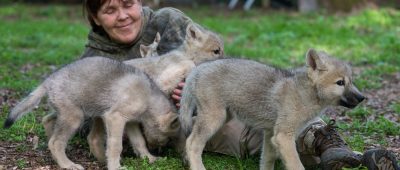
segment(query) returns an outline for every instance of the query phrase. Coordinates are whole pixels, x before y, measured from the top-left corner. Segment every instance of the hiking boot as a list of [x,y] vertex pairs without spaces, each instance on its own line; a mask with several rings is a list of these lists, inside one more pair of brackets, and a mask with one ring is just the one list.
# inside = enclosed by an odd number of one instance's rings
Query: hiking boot
[[369,170],[400,170],[400,169],[394,154],[392,152],[385,149],[370,149],[372,150],[367,150],[363,155],[362,162],[363,166],[367,167],[368,169]]
[[315,139],[313,142],[313,146],[315,147],[316,154],[320,157],[321,161],[320,165],[322,169],[327,170],[339,170],[345,167],[350,168],[358,167],[361,163],[362,155],[354,153],[347,145],[343,139],[340,136],[336,130],[337,126],[335,126],[335,120],[331,119],[326,126],[320,128],[314,133]]

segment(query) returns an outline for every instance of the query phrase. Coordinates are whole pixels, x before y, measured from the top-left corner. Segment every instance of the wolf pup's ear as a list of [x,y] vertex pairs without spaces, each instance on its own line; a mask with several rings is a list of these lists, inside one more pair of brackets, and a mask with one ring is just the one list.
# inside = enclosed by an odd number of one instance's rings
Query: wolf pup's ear
[[150,47],[148,46],[146,46],[142,44],[140,46],[140,53],[142,58],[145,58],[149,52],[150,51]]
[[311,49],[308,50],[306,56],[306,62],[307,66],[311,68],[313,70],[317,70],[322,71],[326,70],[325,63],[324,65],[323,57],[319,55],[317,51],[311,48]]
[[158,33],[157,31],[156,36],[154,40],[154,42],[158,44],[160,41],[161,37],[159,31]]
[[190,42],[194,40],[201,40],[201,32],[197,25],[196,25],[192,23],[188,24],[188,25],[186,29],[186,39]]

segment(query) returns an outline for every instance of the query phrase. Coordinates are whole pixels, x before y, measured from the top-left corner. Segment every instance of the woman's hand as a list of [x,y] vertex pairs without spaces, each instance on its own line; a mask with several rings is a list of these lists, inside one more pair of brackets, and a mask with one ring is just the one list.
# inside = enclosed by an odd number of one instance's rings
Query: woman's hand
[[185,80],[181,81],[183,82],[178,83],[177,87],[174,89],[171,97],[172,97],[174,103],[179,110],[180,106],[180,102],[182,94],[182,90],[185,84]]

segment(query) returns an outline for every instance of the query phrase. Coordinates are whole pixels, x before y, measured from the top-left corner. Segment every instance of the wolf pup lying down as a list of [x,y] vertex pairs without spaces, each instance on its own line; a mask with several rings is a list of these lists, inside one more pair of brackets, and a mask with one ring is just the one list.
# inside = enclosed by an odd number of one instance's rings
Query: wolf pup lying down
[[[352,72],[349,65],[332,57],[325,53],[310,49],[306,55],[306,67],[291,71],[281,70],[252,61],[239,59],[224,59],[202,64],[193,70],[187,78],[182,97],[180,115],[181,127],[187,135],[190,133],[186,141],[186,155],[192,170],[200,170],[205,169],[201,157],[202,152],[206,143],[228,119],[235,117],[256,128],[264,129],[264,140],[260,164],[260,169],[274,170],[274,161],[280,156],[287,170],[295,170],[304,169],[296,150],[295,139],[301,129],[310,120],[318,115],[322,109],[328,106],[344,106],[350,108],[354,107],[364,100],[363,96],[352,83]],[[192,118],[194,110],[197,110],[197,116],[192,126]]]
[[[50,104],[56,109],[57,114],[53,131],[49,140],[48,145],[53,157],[61,168],[74,169],[84,169],[81,165],[74,163],[68,159],[65,153],[65,149],[68,141],[78,128],[86,117],[101,117],[104,121],[107,132],[107,153],[106,151],[108,169],[116,170],[120,167],[120,156],[122,149],[122,137],[126,123],[126,127],[127,134],[135,140],[145,141],[139,127],[139,123],[146,128],[153,128],[151,136],[146,137],[154,137],[162,143],[169,138],[158,138],[158,136],[169,136],[178,132],[179,128],[179,123],[163,122],[163,120],[175,120],[169,117],[178,117],[170,101],[145,73],[135,68],[110,59],[99,57],[92,57],[79,60],[64,67],[52,74],[27,97],[14,108],[8,116],[4,126],[9,127],[18,119],[30,111],[39,103],[41,98],[48,94]],[[157,129],[152,126],[157,126]]]

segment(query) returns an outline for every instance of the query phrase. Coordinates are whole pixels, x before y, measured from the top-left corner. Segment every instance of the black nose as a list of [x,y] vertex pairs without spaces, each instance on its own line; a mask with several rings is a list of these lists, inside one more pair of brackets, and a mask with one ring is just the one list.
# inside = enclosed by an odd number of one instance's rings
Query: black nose
[[366,98],[362,95],[356,95],[356,98],[358,102],[361,102]]

